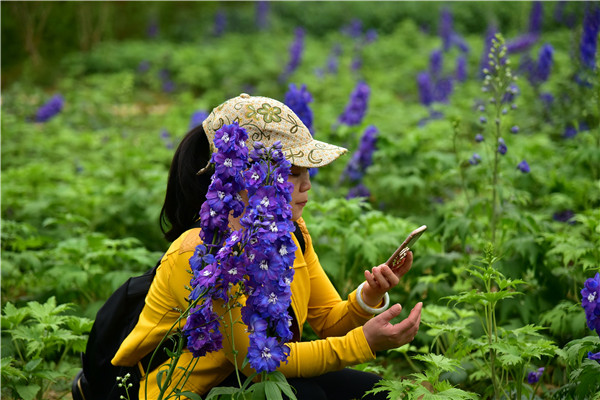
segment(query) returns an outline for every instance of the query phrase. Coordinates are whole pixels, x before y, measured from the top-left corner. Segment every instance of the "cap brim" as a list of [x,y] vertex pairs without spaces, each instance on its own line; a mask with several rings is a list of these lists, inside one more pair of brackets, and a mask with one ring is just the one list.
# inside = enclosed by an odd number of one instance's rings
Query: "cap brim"
[[293,165],[310,168],[322,167],[332,162],[342,155],[349,151],[345,148],[329,144],[315,139],[305,144],[289,148],[284,148],[283,151],[287,160]]

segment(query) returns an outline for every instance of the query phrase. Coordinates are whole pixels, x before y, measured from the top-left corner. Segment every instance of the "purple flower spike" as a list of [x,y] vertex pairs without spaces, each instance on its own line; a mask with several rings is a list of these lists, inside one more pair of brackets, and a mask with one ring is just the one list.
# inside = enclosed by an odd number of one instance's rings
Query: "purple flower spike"
[[502,155],[505,155],[507,152],[507,147],[504,140],[501,138],[499,138],[498,141],[498,147],[497,151]]
[[433,102],[434,88],[429,72],[420,72],[417,77],[417,81],[421,103],[426,106],[429,106]]
[[536,371],[533,371],[529,372],[528,377],[528,383],[530,384],[534,384],[538,382],[543,373],[545,368],[543,366]]
[[596,61],[595,59],[598,40],[598,36],[600,29],[600,7],[596,6],[591,9],[586,9],[585,16],[584,14],[583,29],[580,45],[580,54],[583,65],[592,70],[594,70]]
[[453,17],[449,9],[443,8],[440,15],[439,26],[438,31],[443,43],[443,47],[444,51],[448,51],[451,47],[452,43],[453,27]]
[[354,153],[352,158],[345,169],[344,174],[350,181],[358,182],[361,180],[367,169],[373,163],[372,158],[375,151],[378,131],[375,126],[371,125],[365,131],[362,137],[358,150]]
[[456,68],[455,77],[459,82],[464,82],[467,78],[467,61],[465,56],[463,55],[462,55],[457,58],[456,64]]
[[268,1],[257,1],[255,11],[255,19],[256,25],[259,30],[264,30],[268,29],[269,25],[269,19],[268,21],[270,5]]
[[194,112],[191,117],[189,127],[188,129],[190,130],[202,124],[204,120],[208,117],[208,113],[202,110],[197,110],[199,111]]
[[542,28],[543,16],[543,7],[540,1],[533,2],[530,14],[529,29],[529,33],[537,34],[541,33]]
[[34,121],[39,122],[45,122],[49,120],[62,111],[64,104],[64,98],[59,94],[54,96],[39,108],[36,113]]
[[575,224],[575,220],[573,218],[575,217],[575,213],[571,210],[567,209],[553,214],[553,220],[557,221],[558,222],[562,222],[571,224]]
[[527,51],[533,46],[534,46],[538,39],[538,34],[527,33],[520,36],[506,43],[507,53],[510,54],[518,53]]
[[294,40],[290,46],[289,52],[290,56],[290,59],[284,71],[280,77],[281,82],[285,80],[297,69],[301,62],[304,48],[304,40],[305,32],[303,28],[299,27],[295,31],[295,35]]
[[582,298],[582,307],[584,308],[588,327],[592,330],[596,330],[596,332],[600,333],[600,273],[596,273],[595,277],[585,280],[584,288],[580,291]]
[[224,9],[219,9],[215,15],[213,32],[214,36],[218,37],[222,36],[225,32],[227,25],[227,16]]
[[588,357],[590,360],[594,360],[600,363],[600,352],[595,353],[589,352],[588,353]]
[[347,105],[343,114],[339,116],[338,121],[339,123],[349,125],[347,126],[352,126],[360,124],[366,112],[370,95],[370,88],[365,82],[361,81],[357,85],[351,95],[349,103]]
[[430,55],[430,73],[434,80],[438,80],[441,76],[443,65],[443,53],[439,50],[434,50]]
[[313,113],[309,105],[313,100],[312,96],[304,83],[300,89],[297,88],[295,84],[290,84],[288,92],[286,93],[284,102],[300,119],[314,136],[313,127]]
[[526,160],[522,160],[517,166],[517,169],[524,173],[529,173],[530,171],[530,167]]
[[564,132],[563,137],[567,139],[568,138],[572,138],[576,136],[578,132],[577,131],[575,127],[571,124],[567,124],[567,125]]

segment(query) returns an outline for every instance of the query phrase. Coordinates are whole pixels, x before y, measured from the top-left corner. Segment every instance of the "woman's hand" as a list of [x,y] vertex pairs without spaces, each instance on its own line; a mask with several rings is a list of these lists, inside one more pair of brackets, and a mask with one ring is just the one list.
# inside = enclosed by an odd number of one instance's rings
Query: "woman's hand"
[[366,339],[372,351],[375,352],[399,347],[412,341],[418,332],[421,318],[422,303],[420,301],[412,310],[409,316],[398,324],[393,324],[389,321],[401,314],[402,308],[401,304],[395,304],[384,312],[367,321],[363,327],[363,331]]
[[412,265],[413,259],[413,254],[409,251],[398,268],[392,270],[388,265],[384,264],[374,267],[373,267],[371,271],[366,270],[364,273],[367,284],[363,285],[362,296],[365,303],[371,307],[375,307],[380,304],[381,300],[386,292],[390,290],[398,284],[401,277],[409,271]]

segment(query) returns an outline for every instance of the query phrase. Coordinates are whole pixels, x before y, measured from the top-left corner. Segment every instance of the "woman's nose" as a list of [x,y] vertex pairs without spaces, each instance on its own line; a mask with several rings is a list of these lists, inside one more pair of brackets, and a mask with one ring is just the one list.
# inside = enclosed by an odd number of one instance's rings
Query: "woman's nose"
[[303,174],[303,178],[300,184],[299,191],[301,192],[305,192],[311,189],[311,186],[310,177],[308,173],[308,172],[305,174]]

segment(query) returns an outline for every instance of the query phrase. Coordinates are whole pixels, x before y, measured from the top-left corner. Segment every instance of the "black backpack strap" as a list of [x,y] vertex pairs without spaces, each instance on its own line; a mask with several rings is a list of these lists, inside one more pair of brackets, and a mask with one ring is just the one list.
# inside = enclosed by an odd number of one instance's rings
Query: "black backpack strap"
[[301,249],[303,254],[305,253],[306,247],[304,236],[300,228],[299,224],[295,221],[293,221],[295,228],[294,234],[299,243]]

